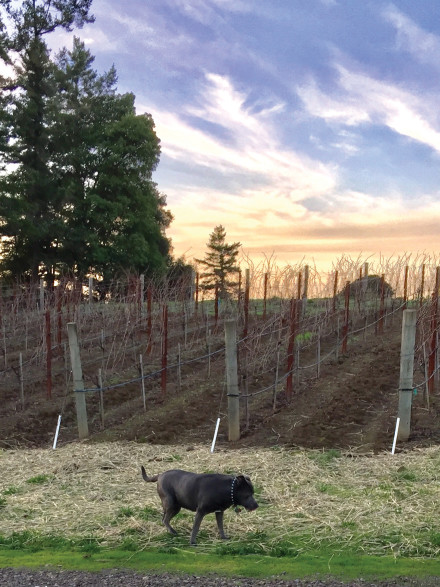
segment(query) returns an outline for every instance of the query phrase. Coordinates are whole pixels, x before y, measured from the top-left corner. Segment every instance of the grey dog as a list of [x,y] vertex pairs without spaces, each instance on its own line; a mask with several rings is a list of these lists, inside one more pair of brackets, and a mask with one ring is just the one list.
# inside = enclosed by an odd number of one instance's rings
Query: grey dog
[[181,470],[170,470],[160,474],[148,477],[142,465],[141,469],[143,479],[148,482],[157,482],[157,490],[162,502],[163,510],[163,522],[168,531],[172,534],[177,534],[170,524],[170,520],[183,508],[196,512],[190,540],[191,545],[196,545],[196,538],[203,518],[206,514],[215,512],[219,534],[222,539],[227,539],[223,526],[223,512],[231,506],[237,507],[242,506],[249,511],[255,510],[259,505],[253,497],[254,489],[249,477],[242,475],[235,476],[220,474],[197,474]]

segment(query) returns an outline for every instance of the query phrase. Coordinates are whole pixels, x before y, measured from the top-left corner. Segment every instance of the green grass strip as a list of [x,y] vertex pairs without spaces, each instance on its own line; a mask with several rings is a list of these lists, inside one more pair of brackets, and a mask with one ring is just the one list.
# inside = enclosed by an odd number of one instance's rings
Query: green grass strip
[[120,550],[104,550],[94,553],[72,550],[47,549],[36,551],[0,549],[0,567],[24,567],[35,568],[51,566],[59,569],[97,572],[103,569],[128,569],[141,572],[150,572],[185,573],[199,575],[211,574],[213,568],[218,576],[238,576],[259,578],[278,577],[289,579],[293,578],[332,577],[344,580],[349,580],[357,578],[381,580],[399,577],[424,578],[440,576],[440,560],[424,559],[364,556],[334,555],[324,552],[304,554],[292,558],[288,557],[278,558],[257,555],[229,556],[199,553],[196,548],[179,549],[166,553],[153,549],[134,553]]

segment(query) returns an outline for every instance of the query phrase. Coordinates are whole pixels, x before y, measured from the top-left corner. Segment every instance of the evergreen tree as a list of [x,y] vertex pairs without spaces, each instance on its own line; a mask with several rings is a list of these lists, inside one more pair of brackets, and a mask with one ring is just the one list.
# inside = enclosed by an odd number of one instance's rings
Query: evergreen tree
[[122,269],[151,274],[165,271],[170,246],[164,232],[171,220],[171,214],[165,208],[165,196],[159,192],[151,177],[159,161],[160,143],[154,131],[154,122],[149,114],[136,115],[133,94],[117,95],[115,89],[117,78],[114,68],[101,77],[92,68],[93,58],[80,41],[75,38],[72,52],[62,51],[57,58],[59,83],[63,91],[58,94],[54,110],[61,113],[57,126],[57,172],[64,187],[66,202],[65,212],[66,224],[65,238],[61,250],[61,258],[67,267],[75,267],[79,277],[91,271],[109,279]]
[[[3,58],[11,63],[10,54],[19,55],[14,67],[16,76],[12,83],[4,83],[2,90],[3,109],[0,124],[0,136],[3,140],[0,146],[0,154],[4,165],[9,165],[0,179],[0,213],[2,244],[2,259],[1,266],[4,273],[19,274],[27,272],[34,280],[42,271],[51,281],[62,224],[59,207],[59,191],[52,180],[50,156],[52,148],[47,113],[47,103],[56,90],[54,85],[53,70],[44,36],[58,28],[72,30],[73,25],[80,26],[94,19],[88,14],[92,0],[25,0],[18,9],[11,0],[0,0],[3,19],[7,19],[10,32],[2,35]],[[8,28],[2,20],[3,32]]]
[[0,96],[4,106],[0,120],[0,154],[4,172],[0,178],[0,234],[3,238],[0,270],[3,275],[25,274],[34,279],[42,276],[52,282],[59,273],[70,272],[81,278],[89,273],[98,274],[109,280],[121,269],[147,273],[165,272],[171,244],[164,234],[172,216],[165,208],[166,200],[152,180],[152,173],[159,162],[160,144],[150,114],[136,115],[133,94],[116,94],[117,77],[114,68],[100,76],[92,67],[94,59],[76,37],[71,51],[64,49],[51,61],[43,36],[59,27],[69,29],[94,19],[88,13],[92,0],[25,0],[19,9],[12,9],[9,0],[0,0],[0,4],[14,25],[13,32],[5,38],[0,27],[0,57],[8,58],[8,51],[18,52],[20,58],[14,82],[3,81],[3,90]]
[[202,290],[207,291],[218,290],[219,299],[228,300],[238,285],[238,281],[234,280],[232,276],[238,272],[237,258],[241,244],[239,241],[232,244],[226,244],[226,231],[222,225],[217,225],[211,234],[207,244],[208,250],[203,260],[197,258],[196,261],[205,267],[205,271],[201,274],[202,284]]

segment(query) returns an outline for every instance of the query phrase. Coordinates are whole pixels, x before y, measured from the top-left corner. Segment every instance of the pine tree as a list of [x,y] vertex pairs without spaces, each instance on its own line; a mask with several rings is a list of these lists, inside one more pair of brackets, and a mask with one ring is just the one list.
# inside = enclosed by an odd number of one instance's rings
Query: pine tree
[[45,40],[45,35],[59,28],[71,31],[73,25],[81,27],[84,23],[94,21],[89,11],[92,0],[24,0],[20,6],[7,0],[0,0],[0,7],[4,10],[2,17],[8,20],[8,27],[3,21],[2,50],[1,58],[12,63],[11,55],[18,55],[18,60],[14,63],[15,79],[3,84],[2,91],[3,109],[0,124],[0,136],[4,139],[0,146],[0,156],[7,172],[0,177],[0,211],[2,246],[2,273],[15,275],[27,273],[33,280],[43,273],[49,281],[54,281],[53,268],[63,225],[60,215],[60,192],[51,172],[51,154],[53,147],[50,136],[51,129],[48,114],[48,102],[56,91],[53,74],[53,68]]
[[92,67],[94,58],[81,42],[75,37],[72,50],[64,49],[52,60],[45,42],[45,35],[60,27],[70,30],[94,19],[88,13],[92,0],[24,0],[19,8],[8,0],[0,0],[0,18],[9,18],[9,27],[0,27],[0,58],[18,55],[15,80],[2,80],[0,121],[0,273],[4,276],[26,276],[32,280],[43,276],[50,284],[62,273],[73,274],[81,279],[88,274],[98,274],[108,281],[123,270],[149,274],[165,273],[170,257],[170,243],[164,233],[172,218],[166,208],[166,199],[152,180],[152,173],[159,162],[160,144],[150,114],[136,115],[133,94],[117,94],[115,68],[100,76]]
[[203,260],[197,258],[196,261],[205,267],[205,271],[201,274],[202,284],[202,290],[207,291],[218,290],[219,299],[226,300],[230,299],[238,285],[238,281],[233,279],[233,275],[239,272],[239,267],[237,263],[237,258],[241,244],[239,241],[231,244],[226,244],[226,233],[225,229],[222,225],[218,225],[210,235],[209,242],[207,243],[208,251]]
[[114,69],[101,76],[92,68],[93,58],[82,42],[75,38],[72,51],[63,50],[57,58],[59,83],[64,90],[56,95],[55,110],[59,112],[57,128],[57,168],[61,184],[65,186],[66,207],[65,211],[66,231],[60,254],[67,267],[75,267],[79,278],[90,272],[101,275],[107,281],[122,269],[148,274],[165,272],[170,246],[164,232],[171,220],[171,214],[165,208],[166,200],[152,180],[152,173],[159,162],[160,142],[155,132],[153,119],[149,114],[136,115],[133,94],[116,94],[116,73]]

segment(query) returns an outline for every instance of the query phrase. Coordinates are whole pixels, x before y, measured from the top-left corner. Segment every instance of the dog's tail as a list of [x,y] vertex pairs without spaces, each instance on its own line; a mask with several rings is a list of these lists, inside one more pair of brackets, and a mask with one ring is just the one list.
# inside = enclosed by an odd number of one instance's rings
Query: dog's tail
[[142,475],[143,479],[147,482],[154,482],[158,480],[159,475],[155,475],[151,477],[148,477],[145,470],[144,466],[141,466]]

